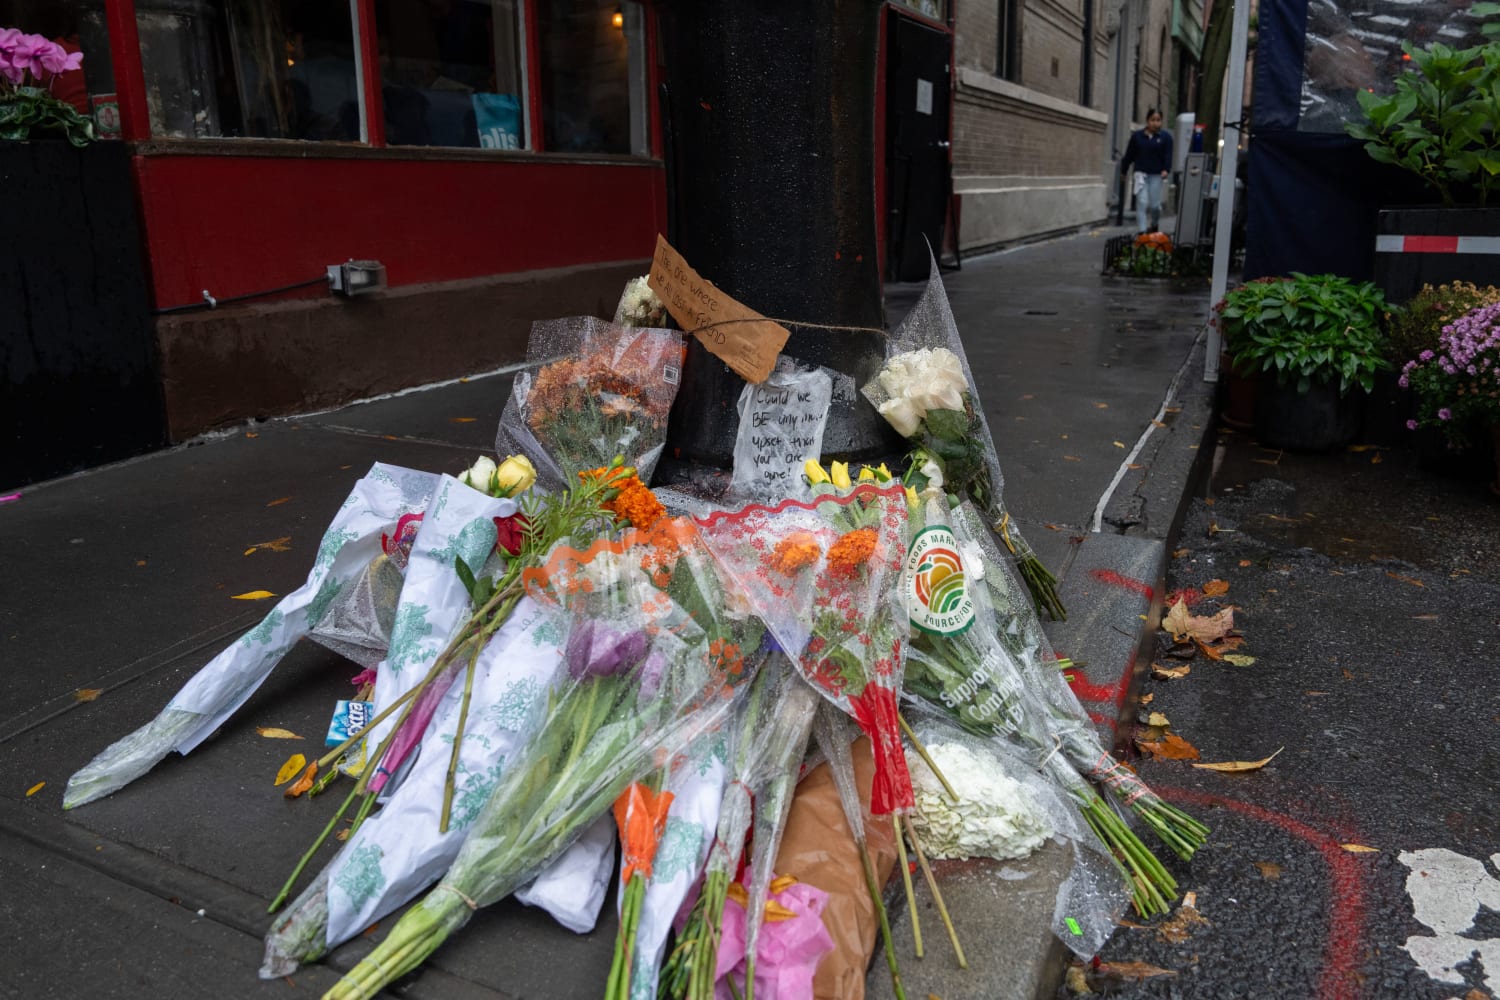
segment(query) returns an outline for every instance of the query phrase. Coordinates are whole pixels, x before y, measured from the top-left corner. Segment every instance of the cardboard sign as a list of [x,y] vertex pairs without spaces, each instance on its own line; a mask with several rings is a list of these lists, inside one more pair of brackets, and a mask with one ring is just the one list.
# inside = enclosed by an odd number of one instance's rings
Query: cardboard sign
[[723,361],[742,378],[751,383],[761,383],[770,375],[789,336],[788,330],[734,300],[696,273],[659,234],[649,276],[648,283],[680,326],[698,338],[705,348]]
[[759,497],[783,497],[799,493],[804,461],[819,458],[832,390],[832,379],[826,370],[816,369],[800,371],[776,371],[762,384],[745,386],[737,406],[740,420],[733,456],[732,489]]

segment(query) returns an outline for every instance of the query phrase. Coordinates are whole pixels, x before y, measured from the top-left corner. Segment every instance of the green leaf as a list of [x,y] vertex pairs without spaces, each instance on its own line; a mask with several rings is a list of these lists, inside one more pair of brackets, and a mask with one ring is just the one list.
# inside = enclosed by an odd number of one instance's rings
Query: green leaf
[[475,574],[461,556],[455,556],[454,563],[456,571],[472,601],[475,597],[477,584]]

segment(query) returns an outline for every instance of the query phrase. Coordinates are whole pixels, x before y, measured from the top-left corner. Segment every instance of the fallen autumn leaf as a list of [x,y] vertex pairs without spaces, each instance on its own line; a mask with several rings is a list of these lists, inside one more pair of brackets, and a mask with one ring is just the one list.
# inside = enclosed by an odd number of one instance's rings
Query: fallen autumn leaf
[[1171,633],[1175,642],[1183,642],[1193,639],[1203,643],[1211,643],[1223,638],[1233,629],[1233,608],[1225,608],[1211,616],[1195,616],[1190,613],[1185,602],[1180,597],[1162,620],[1162,628]]
[[307,763],[305,755],[301,753],[297,753],[290,756],[277,773],[274,785],[279,786],[289,781],[305,768]]
[[75,690],[74,695],[75,701],[82,703],[86,703],[94,701],[103,693],[101,689],[86,688]]
[[1198,749],[1181,737],[1175,734],[1167,733],[1158,741],[1137,741],[1137,747],[1143,751],[1164,759],[1177,760],[1197,760],[1200,755]]
[[1217,597],[1225,594],[1230,590],[1228,582],[1221,579],[1211,579],[1204,584],[1202,588],[1202,594],[1206,597]]
[[1187,664],[1180,667],[1169,667],[1159,664],[1152,664],[1152,676],[1157,679],[1170,680],[1180,679],[1190,673],[1190,668]]
[[236,595],[232,595],[231,599],[240,600],[261,600],[277,596],[273,593],[265,590],[256,590]]
[[46,782],[42,781],[29,788],[26,793],[26,797],[30,797],[34,795],[45,787]]
[[1278,755],[1284,748],[1284,746],[1266,758],[1256,761],[1237,761],[1202,763],[1193,763],[1192,767],[1226,773],[1238,773],[1258,770],[1262,768]]
[[1262,877],[1268,880],[1279,880],[1281,873],[1281,868],[1279,864],[1272,862],[1254,862],[1255,866],[1259,870]]
[[257,727],[257,733],[264,738],[275,739],[302,739],[304,738],[284,728],[272,727]]
[[1351,853],[1379,853],[1379,849],[1363,845],[1350,843],[1340,845],[1344,850]]

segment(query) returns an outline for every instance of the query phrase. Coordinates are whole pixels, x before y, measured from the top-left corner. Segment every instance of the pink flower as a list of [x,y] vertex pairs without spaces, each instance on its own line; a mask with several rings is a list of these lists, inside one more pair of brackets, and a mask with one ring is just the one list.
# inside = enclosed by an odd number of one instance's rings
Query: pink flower
[[1447,421],[1452,419],[1452,410],[1446,407],[1438,409],[1437,415],[1439,420]]
[[1414,431],[1418,428],[1418,422],[1414,419],[1408,419],[1406,422],[1407,429]]
[[47,72],[53,75],[79,70],[83,57],[81,52],[69,53],[60,45],[49,41],[42,47],[38,47],[35,56],[37,63]]

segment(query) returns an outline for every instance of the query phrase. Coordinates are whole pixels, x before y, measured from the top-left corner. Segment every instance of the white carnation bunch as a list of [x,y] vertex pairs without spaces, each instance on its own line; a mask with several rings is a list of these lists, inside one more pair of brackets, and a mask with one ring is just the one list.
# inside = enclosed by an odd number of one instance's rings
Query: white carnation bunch
[[647,276],[640,276],[627,283],[617,308],[615,324],[628,327],[656,327],[660,325],[665,315],[664,305],[649,285]]
[[928,743],[928,753],[959,796],[957,802],[952,801],[930,768],[914,753],[907,751],[915,798],[912,822],[927,853],[934,858],[959,859],[978,857],[1015,860],[1029,855],[1053,834],[1052,824],[1025,786],[1004,774],[999,760],[960,743]]

